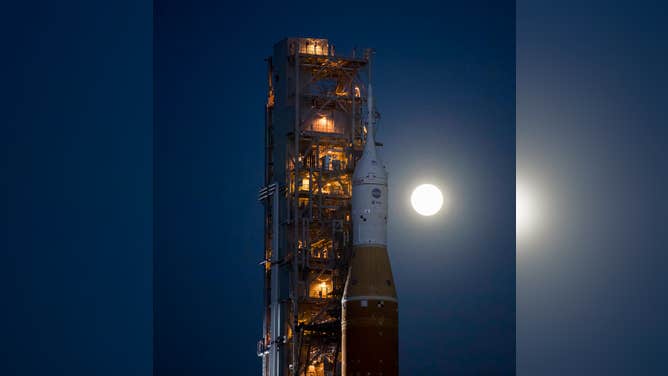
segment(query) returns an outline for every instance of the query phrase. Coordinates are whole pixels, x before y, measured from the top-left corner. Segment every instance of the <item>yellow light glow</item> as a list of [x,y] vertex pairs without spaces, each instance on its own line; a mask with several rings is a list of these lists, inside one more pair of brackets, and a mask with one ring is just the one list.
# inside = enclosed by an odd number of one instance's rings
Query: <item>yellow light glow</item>
[[329,45],[327,40],[319,39],[315,39],[307,38],[309,39],[304,39],[300,41],[299,46],[299,52],[302,53],[314,55],[328,55]]
[[440,190],[435,186],[431,184],[423,184],[415,188],[411,196],[411,203],[415,211],[422,216],[431,216],[437,213],[441,208],[443,204],[443,196]]
[[316,119],[313,123],[313,130],[318,132],[322,132],[331,133],[335,132],[333,119],[331,119],[326,116],[321,116],[320,118]]
[[309,296],[315,298],[326,299],[328,294],[332,291],[333,286],[331,280],[324,280],[326,281],[318,280],[314,280],[310,285],[310,291]]

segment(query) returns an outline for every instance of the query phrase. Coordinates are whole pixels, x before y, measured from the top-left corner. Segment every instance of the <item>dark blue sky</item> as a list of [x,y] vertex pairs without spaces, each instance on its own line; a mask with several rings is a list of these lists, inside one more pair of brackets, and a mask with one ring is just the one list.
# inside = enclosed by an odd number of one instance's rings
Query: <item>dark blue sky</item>
[[[514,246],[515,126],[515,10],[513,2],[412,3],[410,7],[394,8],[386,3],[360,3],[348,9],[324,3],[283,4],[184,2],[157,1],[156,8],[156,143],[157,305],[156,328],[158,367],[170,374],[206,374],[226,371],[246,375],[257,374],[259,362],[254,349],[261,330],[262,274],[258,264],[262,256],[262,208],[255,198],[263,180],[263,108],[266,96],[266,57],[272,53],[272,44],[287,36],[328,37],[339,53],[349,53],[354,46],[375,48],[374,82],[378,107],[382,115],[379,136],[390,173],[390,203],[389,246],[400,299],[400,361],[402,374],[513,374],[515,363],[515,250]],[[450,204],[444,213],[428,219],[418,217],[407,205],[411,188],[427,180],[443,187],[449,196]]]
[[668,320],[668,273],[668,201],[666,197],[668,174],[666,111],[668,78],[668,44],[663,42],[668,34],[668,10],[662,2],[565,1],[556,6],[552,1],[518,1],[517,46],[517,175],[538,187],[547,210],[540,214],[547,225],[534,243],[517,248],[517,327],[518,375],[668,375]]
[[0,252],[3,283],[0,375],[149,375],[152,368],[152,172],[151,4],[132,2],[101,5],[86,1],[57,3],[45,1],[41,3],[15,3],[3,9],[3,68],[3,118],[3,143],[8,151],[2,176],[7,178],[7,251]]
[[[7,193],[6,249],[1,252],[2,302],[0,375],[147,375],[152,373],[154,239],[162,258],[158,326],[163,354],[158,365],[173,368],[168,374],[258,374],[254,346],[260,330],[260,271],[255,269],[260,253],[260,206],[254,200],[261,181],[261,143],[265,58],[277,38],[294,34],[328,37],[344,52],[354,45],[377,48],[376,91],[383,118],[379,135],[389,167],[392,187],[390,250],[401,301],[401,361],[403,374],[476,374],[481,368],[505,369],[513,348],[503,344],[514,332],[508,323],[515,261],[507,245],[512,239],[512,192],[514,89],[514,8],[500,3],[409,3],[400,8],[384,3],[321,9],[314,3],[289,9],[285,4],[244,3],[231,7],[201,1],[188,6],[158,2],[157,90],[152,91],[153,36],[151,3],[112,1],[15,2],[3,9],[3,129],[2,140],[8,152],[2,172]],[[517,172],[544,189],[543,196],[556,210],[544,219],[555,226],[517,256],[517,373],[521,375],[667,375],[666,223],[668,216],[665,112],[668,56],[665,40],[668,12],[659,1],[570,1],[560,2],[520,1],[517,16]],[[412,183],[428,178],[446,188],[452,200],[448,212],[425,222],[405,208]],[[153,132],[153,97],[158,101],[158,128]],[[153,175],[154,141],[158,171]]]

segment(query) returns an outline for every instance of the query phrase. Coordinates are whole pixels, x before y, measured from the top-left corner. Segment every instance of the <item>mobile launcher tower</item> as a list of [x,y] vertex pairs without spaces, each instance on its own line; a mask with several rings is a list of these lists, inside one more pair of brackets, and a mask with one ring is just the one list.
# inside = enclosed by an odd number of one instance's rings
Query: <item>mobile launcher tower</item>
[[[355,301],[365,307],[372,303],[374,310],[363,310],[376,317],[383,310],[393,310],[394,316],[386,320],[381,316],[381,327],[390,323],[393,328],[369,331],[363,325],[373,322],[372,318],[348,317],[349,327],[358,328],[347,334],[348,339],[361,338],[372,332],[396,336],[396,300],[381,303],[358,296],[343,299],[348,271],[354,256],[353,226],[358,226],[352,215],[353,174],[357,163],[366,154],[367,126],[378,116],[367,100],[367,89],[370,78],[371,49],[345,56],[338,55],[327,39],[288,38],[276,43],[272,57],[268,57],[268,93],[265,115],[265,185],[260,191],[260,199],[265,206],[264,284],[265,300],[262,336],[258,343],[257,353],[262,359],[262,375],[267,376],[319,376],[354,375],[356,365],[365,368],[364,361],[376,361],[373,351],[361,363],[357,354],[348,357],[348,366],[342,367],[346,345],[342,343],[342,301]],[[377,295],[392,295],[394,288],[390,270],[384,270],[381,277],[383,286]],[[359,271],[374,270],[374,266],[363,265],[352,268]],[[396,338],[390,346],[396,364]],[[364,289],[347,287],[347,295]],[[373,279],[367,276],[359,278],[364,284]],[[346,311],[355,315],[358,309],[350,308]],[[389,260],[381,260],[379,264],[389,266]],[[373,338],[363,345],[374,345]],[[383,146],[370,139],[373,145]]]

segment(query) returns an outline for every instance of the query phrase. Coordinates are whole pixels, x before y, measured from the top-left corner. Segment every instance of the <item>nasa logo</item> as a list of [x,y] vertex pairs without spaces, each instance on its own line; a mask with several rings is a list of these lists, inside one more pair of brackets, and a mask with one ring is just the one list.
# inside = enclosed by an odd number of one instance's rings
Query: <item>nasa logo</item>
[[372,196],[375,198],[380,198],[381,196],[381,190],[377,188],[374,188],[372,191]]

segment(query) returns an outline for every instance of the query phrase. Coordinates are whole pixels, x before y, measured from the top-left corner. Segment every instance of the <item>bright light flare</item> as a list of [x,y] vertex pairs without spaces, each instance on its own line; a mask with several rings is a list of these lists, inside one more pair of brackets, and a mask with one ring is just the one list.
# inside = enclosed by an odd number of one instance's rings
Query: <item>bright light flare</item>
[[435,186],[431,184],[423,184],[415,188],[411,196],[411,203],[415,211],[422,216],[431,216],[437,213],[441,208],[443,204],[443,196],[440,190]]
[[539,222],[539,202],[534,191],[522,182],[516,182],[516,236],[518,239],[525,238],[535,232]]

